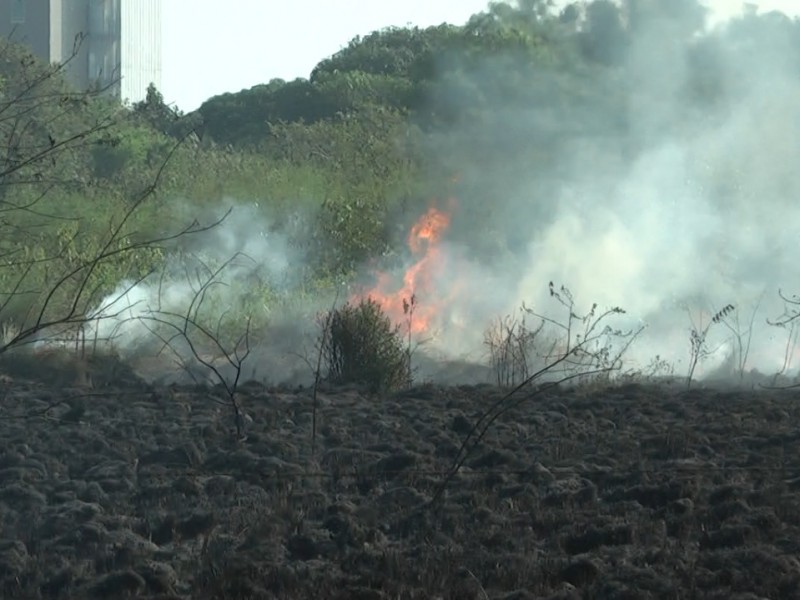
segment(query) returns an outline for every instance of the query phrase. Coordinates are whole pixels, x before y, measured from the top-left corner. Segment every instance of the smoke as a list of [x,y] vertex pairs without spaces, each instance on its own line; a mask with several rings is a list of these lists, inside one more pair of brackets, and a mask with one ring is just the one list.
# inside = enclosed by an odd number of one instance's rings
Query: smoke
[[[800,26],[778,15],[746,16],[704,32],[687,30],[679,15],[665,13],[639,25],[626,43],[622,64],[585,70],[558,64],[533,68],[513,55],[447,71],[432,91],[437,110],[452,108],[465,117],[431,138],[428,150],[440,172],[458,173],[451,227],[438,250],[441,258],[432,287],[420,291],[416,301],[441,306],[441,320],[420,351],[442,360],[485,361],[484,330],[498,316],[517,313],[522,303],[561,322],[567,316],[549,295],[548,282],[568,287],[576,301],[576,312],[620,306],[628,312],[612,323],[624,327],[647,327],[628,354],[630,367],[644,367],[658,355],[684,374],[689,363],[691,327],[702,330],[718,310],[731,303],[737,309],[728,319],[748,343],[748,324],[754,323],[746,368],[774,374],[784,364],[786,333],[766,324],[784,310],[777,291],[800,292],[800,265],[796,255],[800,225],[800,182],[795,165],[800,152]],[[334,298],[319,294],[303,306],[261,302],[253,290],[271,289],[296,300],[303,285],[305,260],[286,228],[264,220],[263,211],[239,205],[222,226],[193,241],[167,268],[168,278],[150,280],[127,291],[124,284],[99,307],[97,313],[109,315],[129,305],[120,318],[99,321],[98,337],[112,337],[120,350],[136,357],[153,337],[145,318],[155,310],[183,314],[196,296],[204,273],[240,252],[240,256],[222,272],[207,302],[208,314],[250,314],[270,325],[257,342],[246,377],[302,381],[309,365],[298,355],[313,353],[314,313],[328,308]],[[696,375],[723,373],[737,361],[738,340],[723,323],[709,328],[710,357],[699,366]],[[409,257],[403,269],[391,270],[398,282],[415,258]],[[186,271],[186,254],[193,256],[194,268]]]
[[[296,379],[297,359],[287,360],[292,351],[297,352],[310,323],[301,320],[293,323],[287,332],[287,322],[314,309],[312,305],[298,306],[297,295],[302,284],[304,255],[291,238],[291,227],[271,221],[258,206],[228,201],[230,212],[209,212],[197,216],[200,223],[213,223],[223,219],[220,224],[198,235],[182,237],[171,251],[162,270],[139,282],[124,281],[89,315],[93,320],[86,334],[87,340],[110,346],[123,358],[141,368],[141,374],[152,379],[181,381],[198,374],[216,384],[209,369],[199,366],[195,353],[218,369],[223,376],[230,376],[234,367],[225,361],[224,352],[235,359],[237,350],[241,356],[247,349],[242,339],[249,317],[251,329],[249,337],[250,357],[244,377],[282,381]],[[290,308],[282,301],[291,295],[296,299]],[[272,334],[267,340],[263,334],[268,323]],[[184,327],[188,336],[180,335]]]
[[[665,16],[642,25],[633,35],[622,66],[586,75],[583,89],[564,90],[559,72],[537,73],[529,91],[514,96],[496,88],[499,81],[530,75],[530,69],[495,60],[471,71],[473,87],[492,108],[492,121],[463,123],[438,140],[435,150],[452,168],[466,172],[449,242],[460,262],[452,277],[462,282],[463,300],[451,309],[453,325],[439,344],[454,354],[478,347],[475,328],[498,312],[512,313],[523,303],[563,320],[549,296],[548,282],[569,287],[582,311],[596,302],[602,307],[621,306],[628,314],[617,323],[647,328],[629,354],[629,366],[645,366],[657,355],[673,364],[677,373],[685,373],[690,354],[690,329],[704,329],[715,313],[730,302],[738,309],[728,320],[748,342],[748,325],[756,310],[747,367],[774,374],[784,363],[786,332],[766,325],[784,310],[777,291],[800,292],[800,267],[796,252],[800,227],[800,182],[795,165],[800,152],[800,26],[777,14],[744,17],[705,33],[680,30],[681,19]],[[737,338],[720,322],[709,329],[708,347],[713,355],[699,366],[697,374],[720,374],[737,360]],[[454,104],[473,102],[455,93],[449,98]],[[575,99],[582,93],[591,97],[587,104]],[[551,155],[536,154],[539,144]]]

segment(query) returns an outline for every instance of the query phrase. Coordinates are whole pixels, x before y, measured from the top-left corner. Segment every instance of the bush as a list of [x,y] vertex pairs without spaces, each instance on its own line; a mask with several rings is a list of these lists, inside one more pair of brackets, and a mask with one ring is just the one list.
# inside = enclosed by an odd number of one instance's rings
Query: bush
[[401,327],[393,324],[377,302],[371,299],[365,299],[354,305],[350,303],[328,312],[322,320],[321,352],[327,374],[325,378],[329,382],[338,384],[355,383],[367,385],[373,391],[389,391],[408,387],[412,381],[410,361],[410,350],[401,333]]

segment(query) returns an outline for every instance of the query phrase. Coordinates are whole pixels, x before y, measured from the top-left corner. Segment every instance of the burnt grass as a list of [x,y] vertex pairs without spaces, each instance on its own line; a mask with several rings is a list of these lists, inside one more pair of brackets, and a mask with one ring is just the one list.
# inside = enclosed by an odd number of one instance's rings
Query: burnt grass
[[1,379],[0,466],[0,596],[4,598],[207,598],[211,599],[314,598],[370,599],[683,598],[800,598],[800,461],[798,391],[683,389],[634,384],[604,389],[555,390],[531,399],[499,418],[447,487],[440,502],[418,511],[434,494],[472,423],[503,392],[490,386],[423,386],[378,398],[353,388],[319,392],[315,457],[311,456],[312,400],[311,390],[272,388],[250,381],[239,386],[247,439],[236,440],[233,418],[221,389],[186,386],[152,386],[129,375],[88,388],[11,376]]

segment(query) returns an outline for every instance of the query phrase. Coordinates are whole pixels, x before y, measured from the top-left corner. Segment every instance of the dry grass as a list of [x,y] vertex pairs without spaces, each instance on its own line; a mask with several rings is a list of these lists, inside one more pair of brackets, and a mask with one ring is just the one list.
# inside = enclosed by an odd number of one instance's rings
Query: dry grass
[[530,377],[535,363],[540,361],[542,352],[544,321],[540,321],[537,327],[531,329],[525,318],[529,316],[523,307],[520,317],[507,316],[503,318],[498,318],[484,331],[484,344],[488,350],[490,366],[494,372],[496,384],[501,387],[515,387]]

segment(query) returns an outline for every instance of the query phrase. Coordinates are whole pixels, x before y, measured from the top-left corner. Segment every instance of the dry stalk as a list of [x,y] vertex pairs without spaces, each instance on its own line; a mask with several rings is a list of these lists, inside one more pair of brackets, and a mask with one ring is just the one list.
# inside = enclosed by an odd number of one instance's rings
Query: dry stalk
[[532,359],[537,349],[538,336],[543,330],[545,324],[542,319],[537,327],[533,329],[528,327],[525,319],[528,309],[521,307],[522,317],[518,319],[508,315],[503,318],[497,318],[484,333],[484,345],[488,348],[490,365],[494,372],[496,382],[499,387],[513,387],[530,376],[532,365]]
[[[525,402],[540,396],[564,383],[580,380],[589,380],[597,376],[607,376],[621,368],[623,356],[643,329],[625,331],[611,328],[606,322],[610,317],[626,312],[617,306],[598,314],[596,304],[583,316],[576,314],[574,300],[568,289],[563,286],[557,291],[551,281],[549,287],[550,295],[565,309],[567,316],[565,321],[557,321],[532,311],[528,312],[561,331],[561,338],[554,341],[553,348],[560,348],[556,354],[551,354],[549,360],[490,406],[483,412],[467,433],[452,463],[431,498],[422,508],[434,507],[442,498],[447,487],[470,455],[478,446],[490,428],[499,417]],[[611,339],[621,340],[621,346],[614,350],[611,345]],[[525,388],[532,389],[526,395],[517,395]]]
[[[162,349],[168,349],[186,365],[184,355],[175,347],[176,341],[182,341],[188,347],[191,358],[209,371],[225,391],[226,402],[220,402],[232,409],[237,439],[241,441],[247,439],[244,430],[246,416],[242,411],[238,396],[238,389],[244,364],[251,352],[250,341],[251,317],[247,316],[243,331],[231,345],[226,345],[221,338],[221,317],[214,331],[201,323],[199,314],[210,288],[221,284],[220,276],[242,253],[236,253],[216,269],[208,270],[209,274],[196,290],[189,305],[184,313],[179,313],[162,309],[160,305],[155,309],[149,309],[141,315],[133,318],[141,323],[163,343]],[[230,376],[226,377],[217,365],[200,350],[200,344],[209,344],[213,350],[234,373]],[[151,325],[161,326],[172,333],[168,336],[164,335]]]
[[800,384],[794,384],[786,386],[776,386],[778,378],[784,375],[791,368],[800,333],[800,329],[797,324],[800,323],[800,296],[794,295],[790,297],[785,294],[781,289],[777,292],[784,304],[784,308],[783,313],[774,319],[767,319],[767,323],[771,326],[781,328],[787,332],[787,338],[784,350],[784,356],[781,369],[776,372],[773,377],[772,388],[785,389],[800,387]]
[[699,362],[714,353],[708,349],[707,342],[707,335],[712,325],[720,323],[736,309],[732,304],[728,304],[712,316],[711,320],[704,326],[701,324],[695,324],[689,313],[690,322],[692,326],[690,332],[690,356],[689,369],[686,382],[689,389],[692,384],[696,368]]
[[311,447],[311,454],[312,460],[315,456],[316,446],[317,417],[318,405],[318,390],[321,379],[321,373],[324,351],[331,327],[331,321],[338,301],[339,293],[338,289],[331,308],[327,314],[322,327],[322,339],[319,345],[316,366],[314,373],[314,382],[312,394],[312,424]]
[[754,322],[763,297],[763,292],[754,307],[750,316],[746,329],[741,326],[740,319],[740,315],[738,307],[733,311],[733,317],[729,319],[728,315],[723,315],[720,322],[726,326],[731,332],[736,344],[736,364],[735,368],[741,383],[743,381],[748,358],[751,346]]

